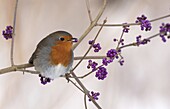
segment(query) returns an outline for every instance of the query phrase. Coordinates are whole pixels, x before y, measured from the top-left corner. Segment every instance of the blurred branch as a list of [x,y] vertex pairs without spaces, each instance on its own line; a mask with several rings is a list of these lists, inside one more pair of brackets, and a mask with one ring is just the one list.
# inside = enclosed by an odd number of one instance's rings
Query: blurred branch
[[86,1],[86,5],[87,9],[90,22],[91,24],[92,22],[92,18],[91,13],[89,0],[84,0]]
[[11,50],[10,56],[11,62],[11,66],[14,66],[14,61],[13,56],[14,52],[13,54],[14,50],[14,42],[15,32],[16,28],[15,30],[16,26],[16,21],[17,13],[18,1],[18,0],[16,0],[15,8],[14,13],[13,26],[13,32],[12,37]]

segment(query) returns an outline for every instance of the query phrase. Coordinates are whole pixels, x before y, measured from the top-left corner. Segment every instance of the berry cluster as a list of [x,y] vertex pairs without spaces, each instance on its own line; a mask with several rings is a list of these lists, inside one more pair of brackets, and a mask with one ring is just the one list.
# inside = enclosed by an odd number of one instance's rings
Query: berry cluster
[[90,40],[89,42],[90,46],[91,44],[94,49],[94,52],[99,52],[101,49],[101,47],[99,43],[97,43],[95,44],[93,40]]
[[6,26],[6,29],[2,31],[2,34],[6,40],[13,38],[12,37],[13,31],[13,27],[11,26]]
[[[97,68],[98,63],[97,62],[90,60],[88,62],[87,68],[89,69],[89,68],[92,68],[92,71],[96,71],[96,75],[94,76],[100,80],[104,80],[106,78],[106,76],[108,74],[106,68],[103,67],[102,66],[100,66]],[[96,70],[97,70],[97,71]]]
[[140,23],[141,28],[142,32],[143,30],[148,31],[150,31],[152,27],[150,21],[146,19],[148,18],[144,15],[141,15],[141,17],[137,17],[136,23]]
[[120,39],[120,42],[118,39],[114,38],[113,41],[115,42],[119,41],[117,42],[120,43],[122,45],[124,45],[124,39]]
[[162,23],[162,25],[160,27],[160,36],[163,42],[167,42],[166,41],[165,35],[166,36],[169,38],[170,38],[170,23],[164,24],[166,23]]
[[42,84],[44,85],[52,81],[51,80],[50,78],[47,78],[43,76],[40,74],[39,75],[41,83]]
[[100,80],[104,80],[107,76],[108,73],[105,67],[100,66],[97,72],[96,73],[95,77],[99,78],[97,79]]
[[[95,92],[91,91],[90,94],[93,98],[94,100],[98,100],[98,96],[101,94],[99,92]],[[90,97],[89,100],[90,101],[91,101]]]
[[[112,62],[113,62],[114,59],[119,59],[119,55],[121,54],[121,50],[119,49],[120,50],[113,49],[112,49],[108,50],[108,52],[106,53],[106,57],[102,59],[102,61],[103,65],[107,66],[109,64]],[[121,64],[119,65],[123,65],[124,61],[122,56],[121,58],[118,62]]]
[[136,37],[136,43],[138,46],[142,44],[143,45],[147,44],[147,43],[151,41],[148,39],[142,39],[142,36],[140,35]]
[[126,24],[128,23],[123,23],[123,31],[124,33],[128,33],[130,29],[129,27],[131,26]]
[[92,68],[92,71],[95,71],[98,64],[99,63],[94,62],[96,61],[89,60],[88,63],[87,69],[88,67],[88,69]]

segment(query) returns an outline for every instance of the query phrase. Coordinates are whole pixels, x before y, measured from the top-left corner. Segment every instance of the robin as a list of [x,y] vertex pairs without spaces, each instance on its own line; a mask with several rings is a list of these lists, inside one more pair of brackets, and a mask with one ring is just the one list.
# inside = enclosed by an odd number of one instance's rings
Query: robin
[[36,71],[40,72],[41,81],[44,85],[45,84],[56,78],[65,74],[70,71],[72,67],[74,54],[73,53],[72,46],[73,42],[76,42],[76,38],[73,38],[71,34],[67,32],[63,31],[57,31],[55,32],[50,34],[39,42],[35,51],[32,55],[29,61],[29,63],[34,65]]

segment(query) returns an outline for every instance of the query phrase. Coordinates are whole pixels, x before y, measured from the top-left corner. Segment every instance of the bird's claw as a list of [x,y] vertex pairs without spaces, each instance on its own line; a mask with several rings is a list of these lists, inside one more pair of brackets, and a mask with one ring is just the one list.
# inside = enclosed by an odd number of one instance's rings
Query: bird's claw
[[69,84],[70,79],[69,78],[71,77],[69,73],[66,73],[65,76],[66,79]]

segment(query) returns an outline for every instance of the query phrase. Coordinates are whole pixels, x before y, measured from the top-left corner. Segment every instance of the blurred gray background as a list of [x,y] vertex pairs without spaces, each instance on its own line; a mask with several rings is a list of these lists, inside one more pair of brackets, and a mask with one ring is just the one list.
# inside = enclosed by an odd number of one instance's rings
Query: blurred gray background
[[[122,55],[124,56],[125,62],[124,66],[120,66],[116,60],[114,63],[107,67],[109,73],[107,78],[103,81],[99,81],[92,75],[82,80],[85,85],[89,90],[98,91],[101,93],[98,103],[105,109],[170,109],[170,66],[170,50],[169,52],[170,42],[163,43],[159,37],[157,37],[150,42],[147,46],[135,47],[131,47],[124,49]],[[85,3],[85,0],[19,0],[17,17],[15,51],[14,55],[16,64],[23,64],[28,61],[38,42],[47,35],[57,30],[65,30],[69,32],[75,37],[79,38],[89,25],[89,21]],[[58,78],[51,83],[44,86],[40,84],[39,79],[37,75],[27,74],[23,75],[22,72],[16,72],[0,75],[0,109],[83,109],[84,107],[83,94],[70,83],[69,83],[63,78]],[[137,16],[144,14],[150,19],[151,19],[170,14],[170,5],[169,0],[109,0],[107,7],[100,21],[101,23],[107,16],[108,22],[106,23],[114,23],[135,22]],[[102,47],[102,51],[98,54],[92,52],[88,55],[103,55],[108,51],[106,50],[116,47],[115,43],[111,39],[120,37],[122,28],[118,27],[105,27],[96,41],[101,43]],[[11,25],[13,20],[13,15],[15,0],[0,0],[0,31],[4,30],[6,25]],[[153,23],[152,22],[153,28],[151,32],[141,32],[140,27],[136,26],[132,27],[129,33],[124,35],[126,44],[135,40],[135,36],[140,35],[149,36],[159,32],[159,27],[162,22],[170,22],[170,17]],[[10,53],[10,40],[5,40],[1,34],[0,43],[0,69],[10,65],[9,55]],[[96,34],[99,27],[95,27],[83,42],[74,50],[75,56],[82,56],[88,48],[88,40],[92,39]],[[102,0],[90,0],[93,19],[102,5]],[[76,74],[82,75],[89,71],[86,69],[87,61],[84,61],[76,70]],[[88,103],[89,109],[94,109],[95,107],[92,103]],[[102,63],[99,59],[97,62]]]

